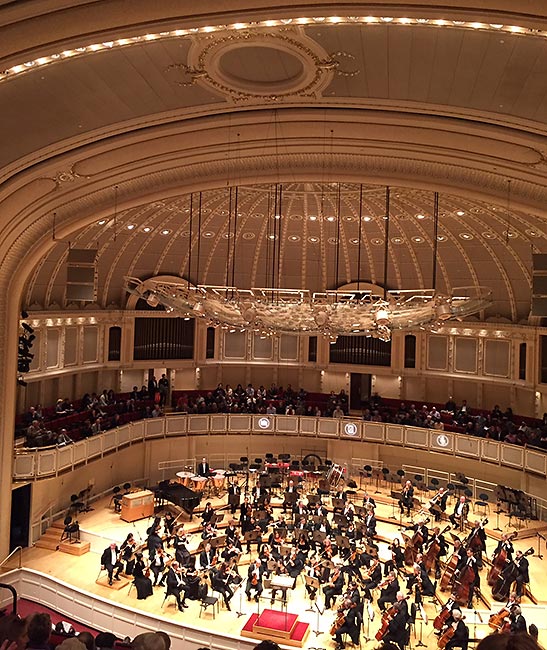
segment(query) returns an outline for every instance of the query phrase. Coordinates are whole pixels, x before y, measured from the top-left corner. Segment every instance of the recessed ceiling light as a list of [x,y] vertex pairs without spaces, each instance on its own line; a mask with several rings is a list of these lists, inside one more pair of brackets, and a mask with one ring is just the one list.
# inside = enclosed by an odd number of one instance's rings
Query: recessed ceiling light
[[412,241],[416,243],[423,243],[424,239],[423,238],[419,236],[414,236],[416,237],[412,237]]
[[417,213],[416,218],[421,220],[426,218],[424,214],[418,214]]
[[456,215],[458,216],[462,216],[466,213],[462,210],[458,210],[457,212],[456,210]]
[[400,237],[394,237],[391,239],[392,243],[399,245],[403,243],[403,239]]
[[170,229],[165,229],[161,230],[161,235],[167,236],[168,235],[172,232],[171,231]]
[[375,238],[371,240],[371,243],[376,246],[381,245],[384,243],[383,239],[379,238]]
[[268,235],[268,237],[270,240],[274,240],[276,239],[276,235],[275,234],[272,234]]
[[509,231],[504,231],[503,234],[505,237],[512,238],[516,238],[518,237],[518,233],[517,232],[512,230],[507,230]]
[[300,237],[296,235],[292,235],[288,237],[289,241],[293,242],[297,242],[300,241]]
[[128,230],[133,230],[135,228],[135,224],[128,224],[127,227]]
[[473,239],[473,235],[471,233],[463,232],[464,233],[460,233],[459,237],[464,240],[471,240]]
[[334,222],[336,219],[337,218],[333,216],[329,216],[325,219],[330,222]]
[[281,215],[280,214],[276,214],[275,213],[274,218],[277,220],[281,219]]
[[309,218],[310,221],[315,221],[317,220],[317,216],[315,215],[310,215]]
[[365,216],[364,218],[363,216],[363,221],[368,222],[369,222],[373,219],[372,218],[371,216]]
[[353,245],[358,245],[359,243],[359,239],[357,238],[352,238],[348,241]]
[[530,229],[528,229],[525,231],[528,236],[535,238],[540,237],[541,235],[538,231]]
[[214,237],[214,232],[208,231],[206,231],[201,235],[205,238],[210,238]]
[[255,238],[255,233],[251,232],[245,232],[244,234],[243,232],[242,238],[246,240],[251,240]]
[[103,225],[107,223],[107,220],[106,219],[102,219],[98,221],[98,225]]
[[437,237],[437,241],[442,242],[446,241],[447,239],[447,237],[443,235],[440,235]]
[[309,237],[308,240],[311,243],[317,243],[319,242],[319,238],[318,237],[312,236],[313,237]]
[[494,239],[496,236],[494,232],[490,231],[486,231],[482,233],[482,236],[487,239]]
[[142,228],[143,232],[148,233],[152,231],[152,227],[148,226],[145,226]]

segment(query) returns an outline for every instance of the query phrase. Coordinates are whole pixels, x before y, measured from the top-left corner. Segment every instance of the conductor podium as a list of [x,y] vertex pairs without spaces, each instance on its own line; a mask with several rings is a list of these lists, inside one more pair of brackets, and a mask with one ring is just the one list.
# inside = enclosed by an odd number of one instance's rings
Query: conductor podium
[[123,496],[121,507],[121,519],[127,522],[131,522],[152,516],[154,515],[154,494],[148,490],[143,490],[141,491],[129,493]]
[[260,639],[277,639],[285,645],[301,647],[305,644],[309,631],[309,624],[298,620],[298,615],[269,609],[265,609],[261,614],[252,614],[241,632],[242,636]]

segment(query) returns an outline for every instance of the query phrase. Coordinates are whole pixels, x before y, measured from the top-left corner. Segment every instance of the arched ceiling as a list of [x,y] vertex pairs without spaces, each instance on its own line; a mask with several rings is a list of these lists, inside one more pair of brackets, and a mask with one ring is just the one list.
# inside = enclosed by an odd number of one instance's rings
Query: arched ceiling
[[[79,7],[69,1],[43,4],[42,15],[33,17],[31,3],[0,5],[0,138],[0,202],[14,187],[47,179],[50,188],[21,209],[21,215],[42,214],[44,224],[27,246],[41,245],[45,255],[29,275],[23,299],[25,306],[64,307],[67,246],[98,249],[99,307],[125,304],[123,277],[174,274],[205,284],[271,285],[274,248],[278,247],[283,287],[322,290],[359,279],[382,285],[385,244],[385,183],[391,185],[387,288],[432,287],[433,190],[441,192],[436,287],[444,291],[468,285],[492,287],[496,304],[483,316],[519,322],[528,318],[530,307],[531,253],[546,251],[545,207],[547,199],[547,36],[545,17],[535,2],[524,3],[522,16],[510,11],[514,3],[489,1],[481,10],[466,2],[456,11],[439,3],[348,3],[345,9],[312,2],[270,9],[261,3],[232,2],[209,16],[204,2],[201,15],[177,17],[175,8],[152,10],[136,0],[133,14],[123,12],[124,2],[83,2]],[[200,165],[216,165],[217,174],[204,175],[200,229],[194,191],[191,217],[189,188],[175,179],[185,163],[192,172],[192,190],[200,187]],[[265,178],[283,184],[283,203],[278,224],[273,213],[272,186]],[[64,241],[49,244],[53,210]],[[230,187],[239,186],[237,211],[230,207]],[[163,174],[173,172],[169,191],[160,184],[159,165]],[[20,240],[30,233],[21,220]]]

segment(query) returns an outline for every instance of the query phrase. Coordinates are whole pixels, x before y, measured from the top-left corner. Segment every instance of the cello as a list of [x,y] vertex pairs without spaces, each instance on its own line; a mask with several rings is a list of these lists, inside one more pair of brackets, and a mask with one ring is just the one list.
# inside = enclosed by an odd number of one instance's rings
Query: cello
[[503,607],[503,608],[489,617],[488,626],[498,632],[504,631],[507,624],[506,618],[510,615],[510,611],[507,607]]
[[453,599],[449,599],[445,605],[442,608],[439,613],[435,618],[433,622],[433,626],[435,630],[442,630],[447,621],[451,617],[452,609],[455,603]]
[[382,616],[382,620],[380,629],[376,633],[375,637],[377,641],[381,641],[387,633],[388,631],[390,621],[394,618],[398,611],[397,606],[393,605],[388,609],[386,609]]
[[[499,553],[493,558],[492,565],[487,576],[487,582],[490,587],[495,586],[501,573],[506,566],[508,557],[506,549],[502,547]],[[511,541],[517,537],[519,531],[515,531],[508,536],[507,535],[506,541]]]

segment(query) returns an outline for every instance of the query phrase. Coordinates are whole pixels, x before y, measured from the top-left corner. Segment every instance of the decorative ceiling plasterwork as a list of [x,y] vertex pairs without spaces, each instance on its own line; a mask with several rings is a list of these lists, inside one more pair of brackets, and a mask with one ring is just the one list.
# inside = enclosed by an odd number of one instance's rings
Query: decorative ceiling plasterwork
[[[318,97],[331,81],[334,71],[340,67],[340,61],[331,57],[313,40],[307,37],[299,30],[284,28],[277,31],[249,30],[237,30],[225,33],[213,34],[194,40],[189,53],[187,63],[177,63],[169,66],[167,70],[180,70],[184,76],[175,82],[182,85],[204,84],[238,102],[260,99],[272,102],[294,98],[306,98]],[[281,62],[298,70],[294,75],[288,74],[274,81],[268,79],[268,70],[264,70],[251,80],[241,77],[237,68],[233,63],[229,66],[224,62],[228,55],[246,57],[248,52],[250,56],[261,51],[268,51],[268,55],[284,57]],[[339,53],[339,58],[352,56],[345,53]],[[185,80],[188,75],[191,81]]]

